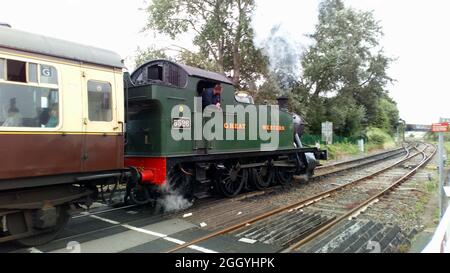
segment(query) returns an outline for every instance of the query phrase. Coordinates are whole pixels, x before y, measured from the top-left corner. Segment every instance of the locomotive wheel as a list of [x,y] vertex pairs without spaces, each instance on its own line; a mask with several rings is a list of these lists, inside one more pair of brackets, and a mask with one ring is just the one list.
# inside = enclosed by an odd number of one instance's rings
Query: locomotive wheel
[[[17,243],[25,247],[29,247],[42,245],[46,244],[55,239],[58,234],[64,229],[68,222],[70,218],[69,210],[68,206],[60,206],[56,208],[57,214],[56,225],[52,227],[44,229],[39,229],[35,227],[31,227],[34,232],[39,232],[39,234],[34,235],[24,238],[16,240]],[[25,217],[33,217],[30,215],[33,211],[26,211],[12,214],[6,216],[7,227],[10,234],[15,235],[21,234],[27,232],[27,226],[26,222]]]
[[273,182],[275,177],[275,173],[274,170],[266,166],[262,166],[262,167],[251,169],[251,179],[250,179],[252,186],[258,190],[263,190],[269,187]]
[[276,179],[278,183],[279,184],[283,186],[288,186],[292,183],[294,176],[294,170],[293,170],[286,168],[279,168],[281,167],[275,169],[277,170],[275,171],[276,175]]
[[193,180],[192,175],[187,174],[183,173],[180,169],[174,169],[170,172],[169,177],[169,190],[170,190],[169,194],[174,193],[178,194],[182,196],[189,201],[192,202],[194,198],[194,193]]
[[248,170],[244,169],[240,169],[239,164],[231,165],[233,164],[227,164],[223,166],[218,170],[218,175],[216,179],[218,191],[226,197],[234,197],[240,193],[244,186],[247,182],[248,178]]

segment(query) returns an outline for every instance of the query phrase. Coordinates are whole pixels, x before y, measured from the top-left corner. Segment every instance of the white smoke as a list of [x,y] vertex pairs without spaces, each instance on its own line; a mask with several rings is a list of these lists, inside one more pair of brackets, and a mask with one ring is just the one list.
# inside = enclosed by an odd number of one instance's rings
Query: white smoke
[[302,51],[299,44],[296,44],[294,40],[290,39],[290,35],[284,30],[280,24],[272,28],[270,35],[263,45],[262,49],[264,53],[269,59],[269,71],[273,73],[279,83],[282,90],[286,89],[292,81],[296,80],[300,75],[300,60]]
[[311,44],[311,40],[305,35],[312,33],[317,20],[318,0],[279,0],[277,1],[258,1],[257,6],[252,19],[252,25],[255,31],[255,37],[254,42],[257,47],[260,48],[269,59],[268,69],[276,78],[282,90],[286,89],[293,80],[299,79],[302,74],[302,70],[300,60],[304,50]]
[[159,206],[163,211],[164,212],[174,212],[184,210],[192,206],[192,203],[181,195],[177,194],[168,194],[170,195],[165,195],[157,200],[157,207]]
[[173,189],[169,186],[169,183],[165,183],[161,190],[162,194],[160,198],[157,199],[156,206],[156,211],[161,211],[165,213],[170,212],[174,212],[184,210],[192,206],[193,204],[192,200],[189,200],[184,197],[184,195],[177,190]]

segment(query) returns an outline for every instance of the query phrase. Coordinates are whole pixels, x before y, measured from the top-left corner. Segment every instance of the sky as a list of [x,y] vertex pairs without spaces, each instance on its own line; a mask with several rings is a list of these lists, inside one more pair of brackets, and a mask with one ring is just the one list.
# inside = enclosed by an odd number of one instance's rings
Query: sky
[[[390,94],[398,104],[401,116],[407,123],[428,124],[439,121],[439,117],[450,117],[450,88],[448,83],[450,59],[450,17],[447,13],[450,9],[450,0],[343,0],[348,5],[359,10],[373,10],[376,19],[379,20],[385,34],[381,42],[387,55],[397,58],[389,70],[389,75],[397,81],[389,87]],[[192,37],[187,34],[173,41],[151,32],[143,32],[147,18],[144,10],[150,0],[114,0],[16,0],[3,2],[0,11],[0,22],[7,22],[14,28],[112,50],[120,54],[126,61],[127,66],[132,72],[133,66],[133,58],[138,47],[145,48],[152,45],[159,46],[168,46],[175,44],[190,48]],[[256,0],[257,6],[253,21],[257,43],[266,39],[274,25],[280,25],[282,35],[286,37],[298,48],[305,48],[309,42],[305,35],[313,32],[317,20],[319,0]]]

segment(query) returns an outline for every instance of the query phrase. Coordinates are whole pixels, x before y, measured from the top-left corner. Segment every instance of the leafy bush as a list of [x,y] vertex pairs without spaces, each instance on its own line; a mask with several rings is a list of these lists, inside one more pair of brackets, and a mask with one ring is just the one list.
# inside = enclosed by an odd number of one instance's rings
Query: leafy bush
[[384,131],[378,128],[369,128],[367,132],[367,137],[369,142],[376,145],[382,145],[390,143],[393,143],[394,141],[390,135]]

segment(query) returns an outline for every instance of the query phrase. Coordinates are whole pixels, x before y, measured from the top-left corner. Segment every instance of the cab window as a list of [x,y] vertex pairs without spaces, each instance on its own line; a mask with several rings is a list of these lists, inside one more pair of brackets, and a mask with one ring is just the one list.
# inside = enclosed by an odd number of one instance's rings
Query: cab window
[[134,83],[138,85],[153,84],[166,85],[181,88],[186,88],[188,76],[184,69],[175,64],[169,62],[163,61],[149,63],[147,66],[143,66],[132,74],[131,78]]
[[147,78],[150,80],[162,81],[163,79],[163,67],[159,65],[153,65],[155,66],[150,66],[147,68],[148,74]]

